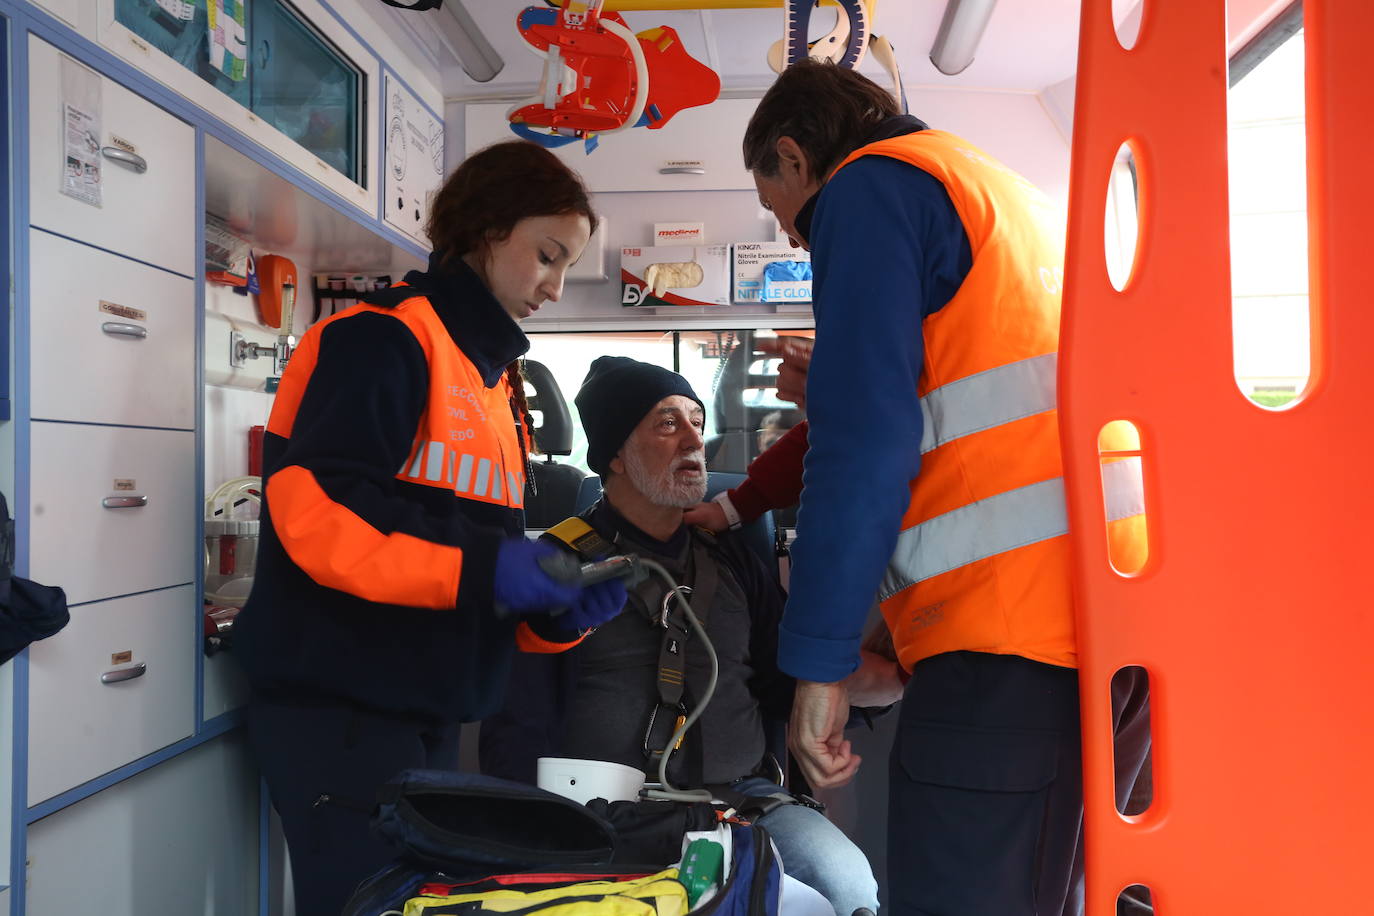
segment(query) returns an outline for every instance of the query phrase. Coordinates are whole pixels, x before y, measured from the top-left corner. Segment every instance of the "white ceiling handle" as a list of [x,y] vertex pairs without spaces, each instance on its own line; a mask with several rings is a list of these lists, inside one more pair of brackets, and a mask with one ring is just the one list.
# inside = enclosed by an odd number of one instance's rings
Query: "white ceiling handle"
[[602,20],[601,25],[609,32],[621,38],[629,45],[636,72],[636,94],[628,117],[621,127],[599,131],[598,134],[607,134],[634,127],[642,116],[647,102],[649,79],[647,65],[642,48],[637,37],[628,28],[610,20]]

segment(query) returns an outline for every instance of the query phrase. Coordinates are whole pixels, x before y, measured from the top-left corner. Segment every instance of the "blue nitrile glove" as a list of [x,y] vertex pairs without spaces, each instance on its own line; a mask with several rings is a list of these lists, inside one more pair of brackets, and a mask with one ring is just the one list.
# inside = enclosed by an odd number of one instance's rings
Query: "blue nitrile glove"
[[582,599],[583,591],[578,585],[559,581],[548,574],[538,563],[541,558],[555,554],[560,549],[551,544],[537,542],[521,537],[505,541],[498,548],[493,586],[493,596],[498,614],[517,614],[542,613],[574,606]]
[[616,578],[593,584],[582,589],[580,598],[574,602],[566,613],[557,618],[558,625],[584,630],[604,624],[619,614],[625,605],[627,594],[623,579]]

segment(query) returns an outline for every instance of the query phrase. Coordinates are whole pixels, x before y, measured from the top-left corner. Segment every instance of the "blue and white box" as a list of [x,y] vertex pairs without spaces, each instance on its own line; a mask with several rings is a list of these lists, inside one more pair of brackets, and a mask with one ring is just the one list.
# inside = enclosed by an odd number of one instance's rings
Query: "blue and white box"
[[795,262],[810,263],[809,251],[793,247],[786,241],[776,242],[737,242],[732,245],[732,301],[736,304],[745,304],[766,302],[789,303],[810,303],[812,296],[812,284],[810,280],[771,281],[765,286],[765,269],[768,264],[776,262]]

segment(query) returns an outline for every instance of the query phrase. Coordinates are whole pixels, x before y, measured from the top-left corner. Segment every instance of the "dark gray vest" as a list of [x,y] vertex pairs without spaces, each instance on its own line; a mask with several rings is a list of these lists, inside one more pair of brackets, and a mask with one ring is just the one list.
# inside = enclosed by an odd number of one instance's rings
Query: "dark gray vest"
[[[646,730],[655,718],[648,744],[660,748],[672,730],[677,711],[659,708],[658,674],[664,630],[657,621],[667,586],[656,576],[634,588],[625,611],[591,635],[578,647],[579,675],[559,751],[561,756],[612,761],[644,769],[652,782],[657,777],[657,760],[646,753]],[[764,755],[764,738],[759,707],[748,687],[754,672],[749,655],[751,618],[743,589],[731,569],[705,535],[694,532],[676,558],[637,549],[633,541],[623,537],[618,545],[625,552],[641,553],[663,565],[679,583],[696,586],[700,564],[714,564],[716,583],[707,608],[693,600],[693,609],[702,620],[719,660],[718,683],[711,703],[670,760],[669,777],[678,787],[729,782],[752,773]],[[709,679],[709,659],[699,639],[694,634],[686,639],[685,707],[692,710]]]

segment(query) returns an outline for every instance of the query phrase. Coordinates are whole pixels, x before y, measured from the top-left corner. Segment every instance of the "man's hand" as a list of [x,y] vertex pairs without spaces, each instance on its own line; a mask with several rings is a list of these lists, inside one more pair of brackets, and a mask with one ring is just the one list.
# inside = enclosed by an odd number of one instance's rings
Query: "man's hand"
[[683,519],[686,524],[705,528],[716,533],[724,531],[728,528],[728,521],[721,505],[713,501],[700,503],[686,510]]
[[844,730],[848,717],[850,704],[844,682],[824,683],[798,680],[789,730],[789,747],[796,756],[802,771],[813,788],[826,788],[844,786],[853,778],[861,762],[861,757],[853,753],[850,742],[844,738]]
[[805,386],[814,342],[809,338],[791,337],[780,337],[758,341],[754,346],[759,352],[782,356],[782,364],[779,369],[777,390],[779,399],[793,402],[805,410]]
[[842,682],[847,692],[850,704],[860,707],[888,707],[902,699],[904,687],[900,677],[898,663],[874,652],[861,649],[860,667]]

